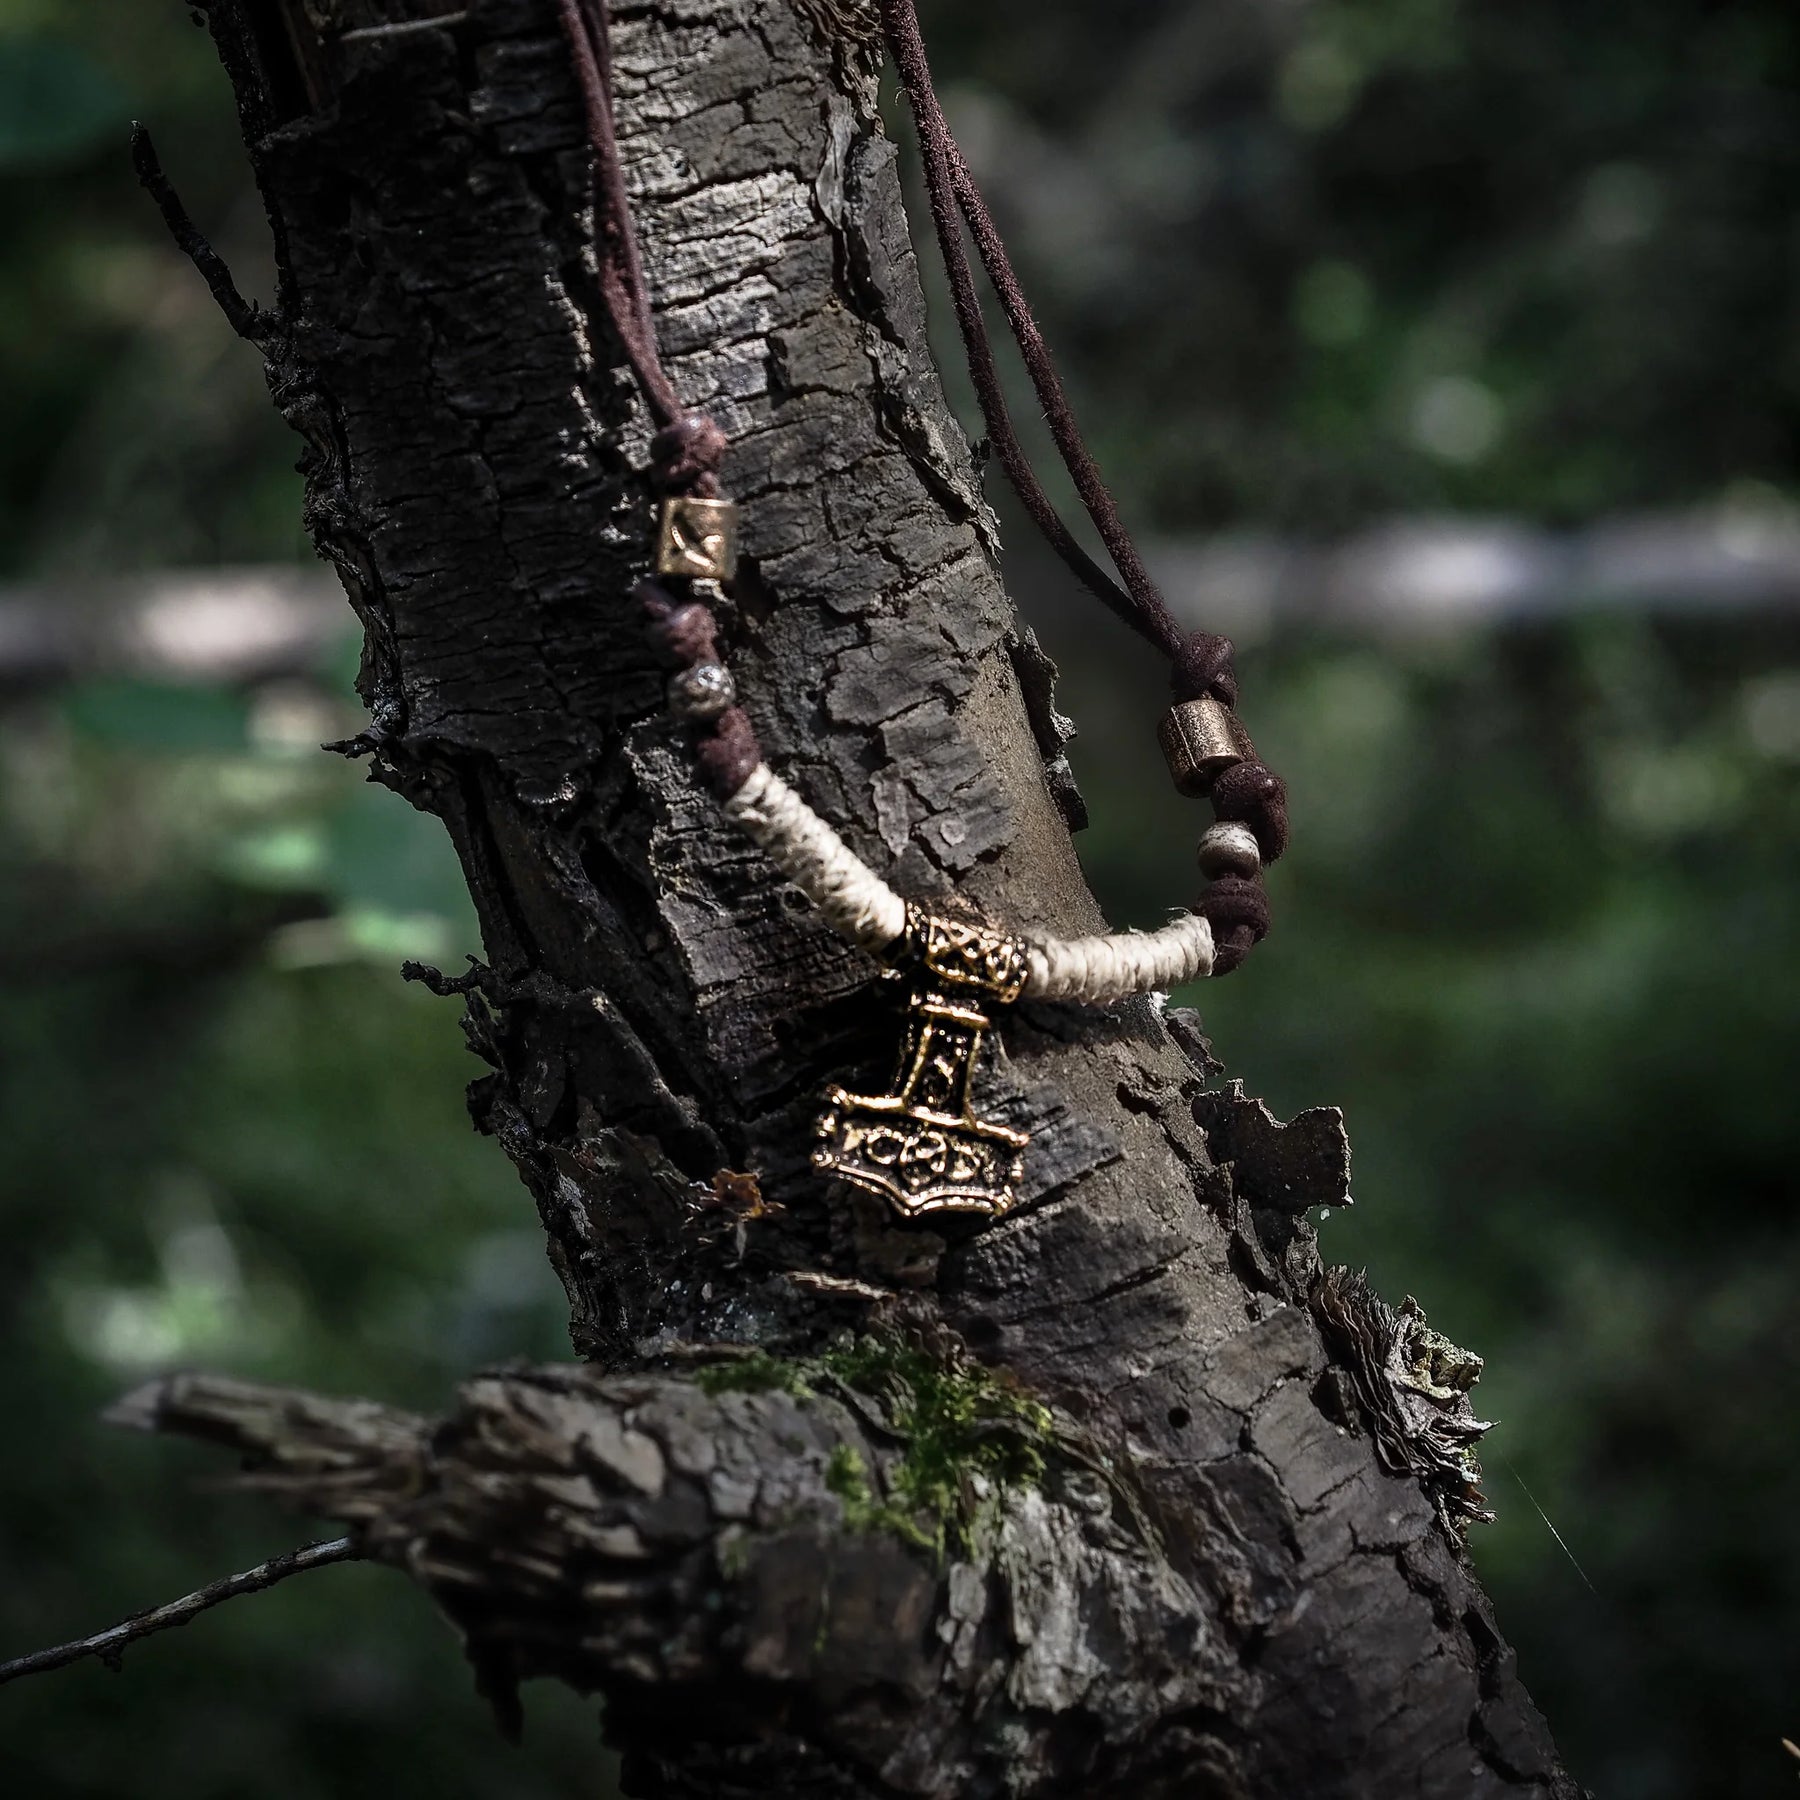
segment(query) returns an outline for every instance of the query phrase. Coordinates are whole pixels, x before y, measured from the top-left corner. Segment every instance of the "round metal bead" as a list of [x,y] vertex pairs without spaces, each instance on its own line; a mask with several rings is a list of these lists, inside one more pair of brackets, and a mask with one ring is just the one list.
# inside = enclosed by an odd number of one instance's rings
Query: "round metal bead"
[[736,703],[735,686],[730,672],[720,663],[707,661],[693,664],[677,672],[669,681],[667,692],[670,709],[678,719],[688,722],[703,722],[717,717]]
[[1256,837],[1244,824],[1233,822],[1220,822],[1209,827],[1198,840],[1197,855],[1201,873],[1210,881],[1227,875],[1253,880],[1261,870],[1261,856]]

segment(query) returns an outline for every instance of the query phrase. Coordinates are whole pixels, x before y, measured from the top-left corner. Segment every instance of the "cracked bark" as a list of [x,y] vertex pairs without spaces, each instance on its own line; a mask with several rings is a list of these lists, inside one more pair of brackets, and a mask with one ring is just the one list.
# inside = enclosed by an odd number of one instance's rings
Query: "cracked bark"
[[[719,818],[691,780],[627,593],[646,556],[645,427],[593,297],[586,164],[576,103],[546,0],[213,0],[210,15],[276,236],[278,305],[252,322],[276,402],[306,442],[307,524],[364,623],[370,773],[447,824],[481,915],[486,960],[455,981],[485,1073],[470,1089],[475,1122],[501,1141],[537,1202],[585,1365],[481,1376],[436,1425],[380,1408],[189,1376],[136,1397],[134,1421],[226,1442],[288,1502],[339,1520],[437,1596],[503,1713],[519,1678],[547,1674],[601,1694],[635,1794],[1573,1795],[1434,1495],[1384,1464],[1309,1306],[1321,1272],[1307,1208],[1347,1201],[1341,1120],[1320,1111],[1289,1127],[1215,1086],[1194,1023],[1138,1002],[1103,1012],[1019,1008],[984,1079],[983,1107],[1033,1133],[1019,1210],[991,1229],[906,1230],[814,1177],[807,1152],[821,1082],[885,1076],[896,1025],[870,964],[830,935]],[[733,669],[771,761],[899,887],[1068,933],[1100,928],[1069,839],[1079,817],[1044,659],[1005,596],[977,471],[938,386],[859,0],[650,0],[618,9],[621,132],[672,376],[733,438],[725,484],[744,505],[744,571],[722,623]],[[738,1392],[707,1361],[753,1346],[793,1368],[845,1331],[900,1338],[952,1369],[977,1362],[1053,1410],[1032,1479],[966,1478],[960,1526],[941,1557],[858,1511],[843,1471],[865,1470],[871,1497],[902,1494],[909,1424],[887,1397],[807,1380]],[[693,1200],[723,1170],[750,1171],[780,1210],[731,1230]]]

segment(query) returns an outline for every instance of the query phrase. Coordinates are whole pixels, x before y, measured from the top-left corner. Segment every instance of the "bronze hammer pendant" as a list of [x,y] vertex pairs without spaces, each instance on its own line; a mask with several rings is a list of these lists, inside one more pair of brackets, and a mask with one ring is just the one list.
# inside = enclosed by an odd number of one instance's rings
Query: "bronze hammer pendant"
[[906,929],[891,959],[910,984],[904,1033],[890,1093],[865,1095],[830,1086],[812,1160],[816,1167],[884,1198],[906,1219],[949,1210],[1000,1216],[1012,1208],[1029,1134],[974,1115],[970,1097],[971,1078],[993,1007],[1016,1001],[1026,978],[1025,946],[1015,938],[908,905]]

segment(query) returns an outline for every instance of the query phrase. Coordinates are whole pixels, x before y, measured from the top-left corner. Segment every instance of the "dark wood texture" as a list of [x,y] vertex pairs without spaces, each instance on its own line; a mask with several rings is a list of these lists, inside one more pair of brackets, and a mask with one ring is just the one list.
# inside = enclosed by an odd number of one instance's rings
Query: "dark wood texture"
[[[1321,1111],[1285,1128],[1209,1075],[1198,1032],[1152,1007],[1023,1010],[1008,1022],[982,1104],[1033,1133],[1020,1210],[991,1229],[906,1230],[814,1177],[806,1159],[821,1082],[885,1076],[896,1020],[881,983],[728,828],[690,777],[627,593],[647,554],[644,424],[594,300],[585,150],[550,0],[214,0],[210,14],[276,235],[279,305],[252,323],[278,405],[307,442],[308,524],[365,624],[371,773],[450,828],[483,922],[485,962],[434,984],[466,995],[476,1122],[503,1143],[537,1202],[586,1366],[476,1381],[436,1431],[378,1410],[192,1381],[145,1399],[141,1419],[232,1441],[294,1502],[344,1521],[437,1593],[501,1704],[519,1675],[548,1672],[604,1694],[638,1794],[1420,1796],[1570,1794],[1435,1492],[1388,1466],[1323,1338],[1310,1305],[1321,1274],[1306,1209],[1347,1200],[1341,1120]],[[1047,669],[1004,593],[977,473],[931,367],[892,147],[876,119],[868,15],[848,0],[652,0],[619,8],[620,125],[673,378],[727,427],[747,558],[724,637],[769,758],[900,888],[1073,933],[1101,924],[1074,857]],[[813,1376],[746,1393],[714,1346],[756,1346],[792,1371],[842,1333],[886,1335],[951,1368],[985,1366],[1052,1409],[1032,1477],[996,1488],[971,1474],[968,1519],[940,1557],[859,1507],[846,1468],[891,1491],[910,1427],[889,1402]],[[780,1211],[742,1225],[694,1201],[721,1170],[751,1172]]]

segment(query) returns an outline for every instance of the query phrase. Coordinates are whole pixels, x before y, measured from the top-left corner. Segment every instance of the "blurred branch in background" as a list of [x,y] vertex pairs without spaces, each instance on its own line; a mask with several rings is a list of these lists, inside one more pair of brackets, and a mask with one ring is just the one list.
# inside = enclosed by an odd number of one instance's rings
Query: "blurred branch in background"
[[[1192,619],[1256,640],[1278,625],[1323,625],[1382,634],[1555,618],[1607,610],[1703,617],[1800,612],[1800,512],[1775,495],[1751,491],[1733,506],[1603,519],[1581,529],[1551,531],[1520,520],[1425,516],[1380,521],[1332,543],[1311,544],[1259,531],[1153,540],[1148,557],[1179,609]],[[319,676],[348,631],[342,589],[328,570],[271,565],[156,571],[105,580],[68,580],[0,585],[0,696],[107,674],[174,683],[249,684]]]
[[1550,531],[1526,521],[1449,516],[1402,518],[1376,523],[1330,544],[1306,545],[1256,530],[1199,541],[1163,540],[1152,545],[1149,557],[1164,585],[1193,620],[1255,640],[1278,627],[1314,625],[1384,634],[1565,618],[1607,610],[1698,617],[1800,612],[1800,514],[1771,494],[1727,508],[1603,518],[1576,530]]
[[278,678],[326,677],[328,660],[352,631],[341,586],[327,571],[284,565],[156,571],[99,580],[71,578],[0,586],[0,696],[100,676],[126,676],[173,683],[250,684]]

